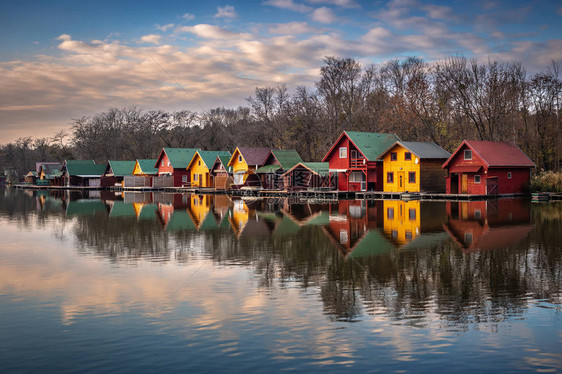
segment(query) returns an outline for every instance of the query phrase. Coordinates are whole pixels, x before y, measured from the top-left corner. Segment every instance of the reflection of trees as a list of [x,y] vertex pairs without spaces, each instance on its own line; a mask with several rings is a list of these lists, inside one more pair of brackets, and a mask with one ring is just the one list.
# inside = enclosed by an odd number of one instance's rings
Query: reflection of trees
[[[260,212],[250,214],[250,220],[261,220],[253,229],[262,231],[236,237],[227,218],[214,217],[217,221],[210,229],[165,231],[158,219],[139,220],[135,217],[110,218],[107,212],[97,212],[93,215],[80,215],[72,217],[74,234],[80,253],[91,254],[116,261],[141,258],[159,261],[188,261],[193,255],[202,256],[221,266],[242,266],[252,268],[257,286],[269,292],[274,292],[275,287],[299,287],[318,290],[327,314],[338,320],[355,321],[363,315],[385,315],[417,325],[438,319],[462,328],[473,322],[495,322],[524,312],[530,300],[546,299],[559,304],[562,281],[561,265],[562,221],[562,206],[553,204],[531,206],[531,220],[535,227],[529,236],[517,244],[485,251],[464,252],[453,240],[447,240],[424,249],[409,250],[404,248],[370,257],[344,258],[320,226],[294,224],[295,232],[277,230],[283,219],[280,212]],[[69,222],[60,213],[38,210],[37,199],[17,191],[4,191],[0,196],[0,214],[27,224],[34,217],[52,217],[57,214],[60,222]],[[194,254],[194,248],[203,252]]]

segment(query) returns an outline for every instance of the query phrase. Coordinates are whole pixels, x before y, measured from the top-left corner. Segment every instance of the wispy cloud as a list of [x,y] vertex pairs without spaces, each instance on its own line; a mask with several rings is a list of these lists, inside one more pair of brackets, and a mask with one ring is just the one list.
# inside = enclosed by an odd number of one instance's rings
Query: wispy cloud
[[156,45],[160,44],[162,37],[161,35],[153,34],[148,34],[150,35],[145,35],[141,37],[140,41],[143,43],[145,43],[156,44]]
[[300,34],[315,33],[323,31],[321,30],[310,26],[305,22],[289,22],[287,23],[281,23],[269,25],[268,31],[272,34],[287,35],[295,35]]
[[313,21],[320,22],[318,23],[328,24],[336,22],[338,19],[334,13],[330,8],[325,7],[321,7],[314,10],[311,16]]
[[217,13],[213,16],[216,18],[236,18],[236,13],[234,7],[229,5],[225,5],[227,6],[217,8]]
[[322,4],[333,5],[338,6],[344,8],[360,8],[360,6],[356,1],[352,0],[310,0],[308,1],[312,4]]
[[190,20],[196,19],[194,18],[196,17],[192,14],[188,13],[184,13],[182,16],[182,18],[189,21]]
[[307,5],[300,3],[296,3],[292,0],[268,0],[263,3],[267,5],[283,9],[291,10],[292,11],[305,13],[310,12],[314,9],[313,8]]

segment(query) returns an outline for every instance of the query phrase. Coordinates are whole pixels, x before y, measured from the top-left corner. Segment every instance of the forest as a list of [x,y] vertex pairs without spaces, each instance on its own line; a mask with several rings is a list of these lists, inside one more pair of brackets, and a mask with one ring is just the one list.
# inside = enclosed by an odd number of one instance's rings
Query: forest
[[67,131],[62,131],[49,138],[22,137],[11,143],[0,145],[0,169],[21,176],[34,169],[36,161],[60,161],[71,158],[92,159],[102,164],[108,160],[132,160],[140,158],[156,158],[161,147],[193,147],[208,150],[233,150],[237,146],[259,146],[297,150],[305,161],[319,161],[343,130],[396,133],[404,141],[432,141],[451,152],[465,139],[513,141],[537,164],[537,170],[560,171],[562,166],[561,98],[562,90],[558,62],[553,62],[537,73],[527,75],[524,65],[517,62],[483,61],[455,56],[434,62],[427,62],[417,57],[398,59],[377,65],[363,66],[352,58],[325,57],[315,87],[257,87],[253,95],[246,99],[246,105],[235,108],[218,107],[201,113],[185,110],[171,112],[160,110],[144,110],[138,107],[111,108],[104,112],[73,119]]

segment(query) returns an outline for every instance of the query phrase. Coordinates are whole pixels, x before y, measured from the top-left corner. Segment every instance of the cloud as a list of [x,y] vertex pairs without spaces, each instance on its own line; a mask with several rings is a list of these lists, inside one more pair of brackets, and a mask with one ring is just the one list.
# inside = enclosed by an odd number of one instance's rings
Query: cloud
[[155,28],[161,31],[165,32],[170,29],[171,29],[176,25],[172,23],[168,23],[170,24],[162,25],[162,26],[158,24],[155,25]]
[[310,12],[314,9],[313,8],[304,4],[296,3],[292,1],[294,0],[268,0],[263,3],[267,5],[283,9],[291,10],[292,11],[304,13]]
[[194,14],[186,13],[182,15],[182,18],[189,21],[190,20],[196,19],[195,18]]
[[184,32],[191,33],[197,36],[208,39],[233,39],[237,38],[244,39],[251,37],[249,34],[236,33],[222,28],[218,26],[207,24],[199,24],[194,26],[185,26],[177,28],[175,32]]
[[150,35],[145,35],[141,37],[140,41],[143,43],[145,43],[156,44],[156,45],[160,44],[161,39],[162,37],[161,35],[153,34],[148,34]]
[[311,16],[313,20],[320,23],[327,24],[333,23],[337,21],[337,17],[336,16],[330,8],[325,7],[321,7],[314,10]]
[[269,26],[268,30],[270,34],[292,35],[302,34],[313,33],[321,31],[321,30],[311,27],[305,22],[289,22],[287,23],[283,23],[273,24]]
[[356,1],[352,0],[309,0],[310,3],[315,4],[324,4],[333,5],[345,8],[360,8],[360,6]]
[[216,18],[236,18],[236,13],[234,7],[229,5],[227,5],[223,7],[217,7],[217,13],[213,16]]

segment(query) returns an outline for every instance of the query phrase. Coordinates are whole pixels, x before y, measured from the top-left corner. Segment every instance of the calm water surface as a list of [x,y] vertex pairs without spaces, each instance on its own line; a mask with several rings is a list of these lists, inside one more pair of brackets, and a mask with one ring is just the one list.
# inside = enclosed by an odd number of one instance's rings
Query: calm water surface
[[220,196],[138,193],[51,194],[6,189],[0,191],[0,362],[3,372],[274,372],[278,371],[325,372],[562,372],[562,204],[532,204],[526,200],[506,199],[486,202],[346,201],[331,203],[294,203],[284,200],[238,200]]

